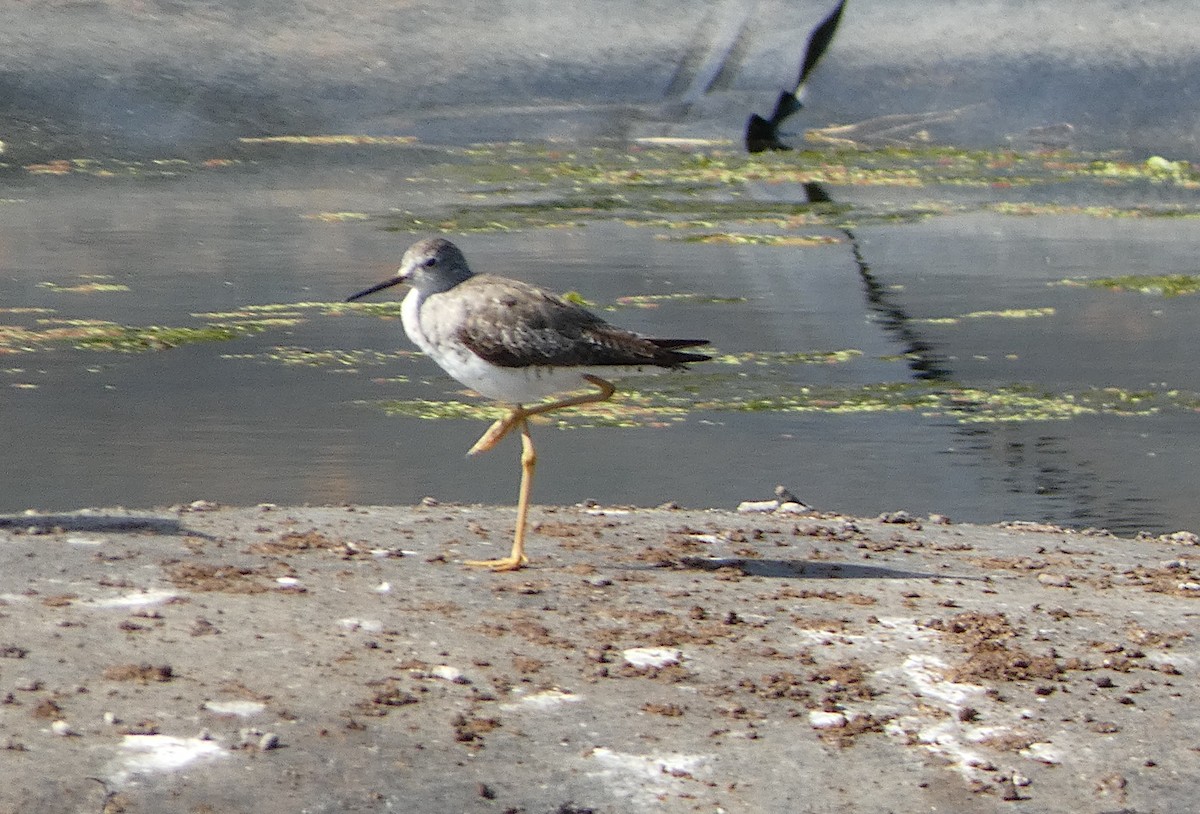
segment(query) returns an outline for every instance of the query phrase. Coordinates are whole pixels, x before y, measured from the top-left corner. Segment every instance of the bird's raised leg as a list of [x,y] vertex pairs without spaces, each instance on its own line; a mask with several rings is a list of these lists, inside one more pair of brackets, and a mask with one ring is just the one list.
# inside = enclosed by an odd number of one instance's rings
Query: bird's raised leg
[[594,393],[588,393],[528,408],[518,405],[507,416],[494,422],[466,454],[472,455],[491,450],[512,430],[527,418],[574,406],[605,401],[615,393],[615,387],[609,382],[597,376],[586,374],[581,377],[599,390]]
[[491,560],[469,560],[464,563],[470,566],[487,567],[494,571],[509,571],[518,569],[528,562],[524,552],[524,542],[529,502],[537,457],[527,422],[523,416],[517,422],[521,428],[522,438],[522,453],[521,457],[522,475],[518,500],[516,524],[512,548],[509,557]]
[[527,416],[525,409],[518,404],[504,417],[495,421],[479,439],[468,451],[467,455],[469,456],[493,449],[499,442]]
[[583,375],[585,380],[597,388],[597,392],[582,395],[526,409],[518,406],[508,416],[494,423],[472,448],[468,454],[489,450],[514,428],[520,426],[522,435],[522,476],[519,493],[516,524],[512,549],[508,557],[493,560],[465,561],[465,565],[486,567],[496,571],[508,571],[520,569],[528,560],[524,553],[524,539],[530,498],[537,457],[527,422],[529,417],[579,405],[604,401],[611,397],[616,389],[609,381],[590,375]]

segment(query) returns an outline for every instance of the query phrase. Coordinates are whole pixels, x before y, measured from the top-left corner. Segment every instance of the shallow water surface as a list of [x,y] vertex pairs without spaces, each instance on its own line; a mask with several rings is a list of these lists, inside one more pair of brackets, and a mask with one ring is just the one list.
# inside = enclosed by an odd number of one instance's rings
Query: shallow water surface
[[[803,219],[765,229],[829,239],[812,245],[686,242],[679,237],[706,231],[588,213],[548,228],[449,230],[476,269],[516,276],[559,291],[577,291],[616,324],[660,336],[707,336],[722,358],[684,373],[626,383],[623,409],[535,427],[540,457],[535,501],[732,506],[742,499],[769,497],[780,482],[819,509],[871,514],[898,509],[981,522],[1030,519],[1124,531],[1200,528],[1191,470],[1199,444],[1194,406],[1200,378],[1192,359],[1198,299],[1063,285],[1064,279],[1196,273],[1196,219],[1103,217],[1070,211],[1018,216],[961,202],[987,202],[1012,192],[948,188],[920,193],[947,206],[930,217]],[[228,503],[412,503],[429,494],[450,501],[513,503],[519,473],[515,441],[473,460],[463,454],[487,424],[471,412],[477,402],[409,346],[397,318],[331,305],[391,273],[405,247],[448,207],[491,202],[504,182],[478,187],[417,152],[323,166],[263,165],[150,179],[13,176],[0,196],[0,326],[8,326],[2,370],[6,456],[0,510],[163,505],[203,498]],[[249,306],[280,306],[249,313],[263,321],[234,337],[132,353],[77,347],[74,342],[12,339],[12,327],[37,332],[100,320],[127,326],[202,327],[231,321],[247,326]],[[875,211],[912,206],[913,191],[829,186],[836,202]],[[804,203],[797,186],[748,184],[733,199],[749,206]],[[764,231],[727,216],[720,231]],[[1026,392],[1040,398],[1036,406],[1012,407]],[[424,418],[446,403],[453,418]]]

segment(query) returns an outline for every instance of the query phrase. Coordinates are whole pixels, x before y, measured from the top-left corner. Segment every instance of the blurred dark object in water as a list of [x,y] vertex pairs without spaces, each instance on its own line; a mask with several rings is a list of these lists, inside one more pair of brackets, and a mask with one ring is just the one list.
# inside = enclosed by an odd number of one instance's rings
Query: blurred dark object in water
[[844,9],[846,0],[841,0],[831,13],[811,32],[799,76],[794,89],[781,91],[770,119],[765,119],[757,114],[752,114],[747,122],[744,139],[747,151],[753,153],[769,150],[786,150],[791,149],[779,140],[778,130],[783,121],[803,107],[801,100],[807,79],[832,40]]

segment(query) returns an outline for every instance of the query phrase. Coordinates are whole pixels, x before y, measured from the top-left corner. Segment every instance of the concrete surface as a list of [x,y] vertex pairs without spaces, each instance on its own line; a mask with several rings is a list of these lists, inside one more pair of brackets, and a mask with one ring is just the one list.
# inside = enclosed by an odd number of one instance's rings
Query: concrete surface
[[[539,0],[458,3],[284,2],[257,0],[241,3],[108,0],[36,3],[0,2],[0,137],[17,157],[30,154],[208,154],[240,136],[326,132],[415,135],[436,142],[644,135],[700,135],[738,140],[749,112],[768,112],[781,86],[795,79],[807,34],[834,4],[820,0],[714,0],[698,3],[661,0],[568,4]],[[1120,0],[1035,3],[891,0],[850,0],[836,39],[810,84],[808,108],[787,125],[797,142],[805,129],[890,115],[963,110],[924,133],[938,142],[1005,144],[1032,129],[1071,124],[1073,142],[1083,146],[1190,154],[1196,146],[1199,62],[1194,47],[1200,7],[1177,0],[1149,4]]]
[[7,516],[0,526],[0,812],[711,812],[1184,812],[1199,789],[1195,619],[1200,591],[1194,535],[1138,541],[1037,526],[974,527],[895,516],[889,522],[807,514],[537,507],[530,569],[510,574],[480,573],[457,562],[507,550],[512,511],[470,507],[223,508],[201,503],[159,511],[91,510],[72,514]]

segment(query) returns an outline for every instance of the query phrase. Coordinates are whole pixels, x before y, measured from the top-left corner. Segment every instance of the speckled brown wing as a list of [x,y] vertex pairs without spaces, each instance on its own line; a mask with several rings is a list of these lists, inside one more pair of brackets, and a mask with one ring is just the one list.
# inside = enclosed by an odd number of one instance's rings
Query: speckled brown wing
[[504,367],[557,366],[646,366],[678,367],[686,363],[711,358],[702,354],[680,352],[674,349],[706,344],[704,340],[663,340],[646,338],[611,325],[582,307],[523,282],[487,275],[477,275],[455,287],[453,293],[469,303],[456,336],[468,349],[489,363]]

